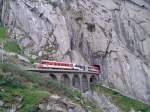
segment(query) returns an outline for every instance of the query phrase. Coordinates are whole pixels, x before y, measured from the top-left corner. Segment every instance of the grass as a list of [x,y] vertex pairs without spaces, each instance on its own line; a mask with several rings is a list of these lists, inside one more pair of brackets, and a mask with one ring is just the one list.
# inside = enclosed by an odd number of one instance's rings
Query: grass
[[0,27],[0,42],[5,40],[7,35],[7,29],[1,26]]
[[129,112],[131,109],[132,107],[135,111],[146,112],[150,112],[150,106],[141,102],[130,98],[122,95],[121,94],[111,90],[111,89],[106,88],[100,85],[93,85],[92,88],[93,91],[101,92],[102,93],[109,97],[112,103],[116,104],[123,112]]
[[21,48],[20,47],[16,42],[12,41],[6,41],[4,45],[5,50],[9,52],[20,53],[21,53]]
[[21,53],[21,48],[20,47],[16,42],[8,40],[6,37],[7,37],[7,29],[2,26],[0,26],[0,42],[4,42],[4,49],[9,52],[20,53]]
[[[2,98],[6,100],[11,101],[12,96],[17,95],[23,96],[24,100],[23,101],[23,107],[21,107],[21,112],[28,112],[27,109],[34,107],[41,99],[38,98],[42,98],[48,95],[48,93],[53,94],[58,94],[58,95],[66,97],[75,103],[80,105],[84,108],[89,112],[101,112],[101,110],[93,103],[82,96],[80,92],[73,90],[70,88],[69,88],[62,84],[60,84],[50,78],[46,78],[37,73],[28,72],[21,69],[18,66],[10,64],[11,63],[3,63],[5,64],[0,64],[0,68],[2,72],[0,72],[0,75],[2,77],[0,80],[5,80],[0,83],[0,86],[4,86],[2,87],[5,88],[5,92],[0,94],[0,98]],[[8,75],[7,77],[3,77],[3,75],[1,75],[1,73],[5,74],[4,76]],[[10,76],[12,77],[14,78],[10,78]]]
[[[0,108],[0,112],[6,112],[6,109],[11,107],[11,105],[14,101],[14,97],[17,96],[22,97],[21,108],[19,111],[20,112],[29,112],[31,109],[36,111],[38,102],[39,102],[44,98],[48,97],[50,94],[49,92],[42,90],[33,84],[29,82],[25,81],[25,79],[19,76],[14,75],[13,72],[6,72],[7,69],[0,69],[0,100],[4,101],[7,105],[6,107],[6,105],[2,108],[1,106]],[[1,66],[0,68],[2,68],[2,64]]]
[[44,98],[48,97],[49,95],[49,93],[45,91],[36,89],[34,88],[24,88],[26,87],[22,88],[15,88],[4,86],[3,85],[3,89],[6,91],[0,92],[0,97],[4,99],[1,99],[5,102],[10,103],[10,105],[13,101],[13,99],[15,96],[19,96],[22,97],[23,100],[22,101],[21,106],[22,104],[20,112],[28,112],[31,108],[31,107],[36,109],[36,106],[38,103],[39,102]]

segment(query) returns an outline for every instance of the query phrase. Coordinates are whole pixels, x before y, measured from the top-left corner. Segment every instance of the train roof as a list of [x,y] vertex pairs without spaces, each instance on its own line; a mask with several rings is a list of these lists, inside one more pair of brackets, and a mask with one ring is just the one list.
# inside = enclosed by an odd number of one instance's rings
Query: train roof
[[71,64],[73,63],[65,62],[55,61],[45,60],[41,60],[41,62],[49,62],[60,63],[64,63]]

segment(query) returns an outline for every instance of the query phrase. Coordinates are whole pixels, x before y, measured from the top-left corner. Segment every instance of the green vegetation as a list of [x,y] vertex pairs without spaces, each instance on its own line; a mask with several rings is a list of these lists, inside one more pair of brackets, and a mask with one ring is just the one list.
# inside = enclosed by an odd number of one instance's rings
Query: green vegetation
[[37,62],[38,60],[37,61],[37,56],[30,54],[28,54],[28,57],[27,57],[31,64],[33,64]]
[[44,98],[48,97],[49,93],[45,91],[43,91],[33,88],[25,88],[27,87],[19,88],[15,88],[4,86],[3,87],[3,88],[5,91],[0,92],[0,96],[4,102],[6,102],[11,104],[11,101],[13,104],[13,97],[18,96],[23,98],[21,105],[22,105],[20,112],[30,112],[28,111],[32,108],[36,109],[37,108],[36,105],[39,102]]
[[0,27],[0,42],[5,40],[7,35],[7,29],[1,26]]
[[141,102],[130,98],[122,95],[116,92],[111,90],[111,89],[106,88],[100,85],[92,85],[92,90],[95,91],[100,92],[104,94],[109,97],[111,101],[115,104],[124,112],[129,112],[131,109],[132,108],[137,111],[146,112],[150,112],[150,106]]
[[[44,77],[37,73],[28,72],[21,69],[18,66],[6,63],[4,64],[0,64],[0,68],[1,70],[0,75],[0,101],[1,99],[8,102],[11,102],[13,96],[21,96],[23,99],[22,107],[20,109],[21,112],[30,112],[27,110],[31,109],[32,110],[36,109],[36,107],[39,101],[44,98],[46,97],[50,94],[57,94],[61,96],[63,95],[64,96],[76,103],[80,105],[90,112],[101,112],[101,111],[96,105],[85,98],[83,97],[82,96],[80,92],[72,90],[72,89],[67,87],[63,85],[58,83],[50,78]],[[1,112],[4,108],[0,108]],[[1,91],[3,88],[5,90]]]
[[37,60],[32,58],[33,57],[28,57],[29,60],[31,64],[33,64],[37,62]]
[[21,53],[21,48],[20,47],[16,42],[8,40],[6,37],[7,37],[7,29],[1,26],[0,27],[0,42],[2,42],[3,40],[4,44],[4,49],[9,52],[20,53]]
[[54,47],[50,47],[46,50],[51,53],[52,52],[56,49]]
[[4,43],[4,49],[5,47],[6,51],[17,53],[21,53],[21,48],[20,47],[16,42],[12,41],[6,41],[5,45]]
[[[38,88],[36,88],[36,86],[29,82],[23,82],[19,81],[19,77],[21,81],[22,79],[23,78],[13,75],[13,72],[8,72],[4,71],[7,69],[2,69],[4,68],[0,69],[0,100],[1,100],[7,103],[8,107],[7,105],[8,108],[10,104],[14,102],[14,97],[17,96],[22,97],[23,100],[22,101],[21,106],[22,104],[20,112],[30,112],[28,111],[32,109],[36,110],[36,104],[44,98],[49,96],[49,93],[46,91],[42,90]],[[0,108],[0,111],[5,112],[6,112],[5,107],[5,106],[2,108]],[[1,66],[2,68],[2,63]]]

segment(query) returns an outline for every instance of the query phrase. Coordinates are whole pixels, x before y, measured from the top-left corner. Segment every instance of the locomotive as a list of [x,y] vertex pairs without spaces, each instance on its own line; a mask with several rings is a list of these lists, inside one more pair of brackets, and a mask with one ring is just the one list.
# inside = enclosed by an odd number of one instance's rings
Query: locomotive
[[100,73],[100,67],[96,66],[92,65],[94,66],[87,65],[83,65],[74,63],[63,62],[53,61],[45,60],[41,60],[40,63],[39,63],[35,66],[40,69],[63,69],[72,70],[76,70],[90,72],[94,72],[98,74]]

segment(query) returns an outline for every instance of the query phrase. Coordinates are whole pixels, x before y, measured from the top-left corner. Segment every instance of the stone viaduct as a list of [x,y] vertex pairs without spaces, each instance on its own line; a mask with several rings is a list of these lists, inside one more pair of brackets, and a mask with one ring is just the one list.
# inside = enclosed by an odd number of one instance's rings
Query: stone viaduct
[[75,88],[81,91],[81,92],[85,92],[90,89],[90,84],[97,83],[99,80],[99,74],[98,74],[91,72],[80,71],[74,70],[67,70],[51,69],[47,69],[49,70],[45,69],[46,70],[41,69],[32,69],[32,70],[30,69],[29,71],[39,72],[46,75],[51,77],[53,79],[68,86]]
[[49,75],[52,79],[56,80],[60,83],[62,83],[68,86],[76,88],[81,91],[84,92],[90,89],[90,84],[95,83],[98,81],[98,77],[96,75],[86,74],[81,74],[73,73],[75,74],[71,73],[50,73]]

